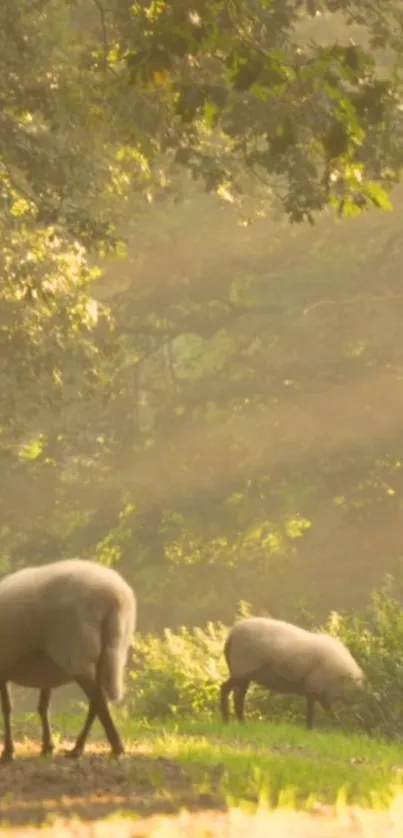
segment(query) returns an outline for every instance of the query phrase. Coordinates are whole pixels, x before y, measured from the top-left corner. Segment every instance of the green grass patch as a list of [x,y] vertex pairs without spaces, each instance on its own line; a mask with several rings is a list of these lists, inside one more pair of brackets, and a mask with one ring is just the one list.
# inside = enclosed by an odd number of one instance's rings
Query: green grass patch
[[[115,717],[129,749],[128,762],[136,777],[136,754],[147,754],[151,762],[141,769],[149,775],[150,785],[161,789],[169,796],[171,776],[178,787],[178,775],[165,770],[164,766],[177,767],[188,790],[192,788],[192,795],[183,800],[184,805],[225,807],[229,805],[254,807],[263,801],[272,806],[278,805],[310,809],[316,803],[334,804],[340,800],[373,808],[388,806],[401,785],[400,776],[403,769],[403,753],[398,744],[376,739],[363,735],[347,735],[339,732],[315,731],[310,732],[296,725],[253,722],[241,726],[235,723],[225,726],[218,722],[192,722],[156,724],[121,719],[119,712]],[[81,726],[80,716],[68,715],[54,719],[62,738],[74,736]],[[103,740],[98,724],[92,739]]]

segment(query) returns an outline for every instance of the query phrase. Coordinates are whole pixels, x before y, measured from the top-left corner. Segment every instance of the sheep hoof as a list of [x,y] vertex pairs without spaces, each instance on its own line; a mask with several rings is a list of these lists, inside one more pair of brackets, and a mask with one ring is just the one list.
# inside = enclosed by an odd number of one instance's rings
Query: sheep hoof
[[3,752],[0,757],[0,763],[6,764],[12,762],[15,758],[15,754],[16,753],[12,752],[3,751]]
[[79,759],[82,755],[83,751],[80,749],[73,748],[71,749],[66,749],[62,752],[64,757],[68,759]]
[[45,739],[41,744],[41,756],[43,757],[52,756],[54,752],[55,748],[55,745],[52,739],[48,738],[50,739]]

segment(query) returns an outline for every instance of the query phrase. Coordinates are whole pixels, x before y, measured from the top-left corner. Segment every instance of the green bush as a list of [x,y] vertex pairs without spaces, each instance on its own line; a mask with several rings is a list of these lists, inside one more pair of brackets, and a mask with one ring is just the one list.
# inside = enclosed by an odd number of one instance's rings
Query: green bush
[[389,575],[380,590],[373,592],[369,608],[361,615],[351,616],[332,613],[323,629],[329,633],[340,637],[346,644],[365,672],[367,681],[367,688],[359,703],[344,713],[345,724],[349,727],[356,727],[367,732],[394,738],[400,737],[403,732],[403,609],[400,601],[401,595],[400,585]]
[[[204,628],[182,628],[176,632],[166,629],[162,636],[150,635],[136,637],[130,674],[127,709],[130,714],[151,720],[172,718],[219,717],[219,686],[227,676],[227,668],[222,651],[229,628],[220,623],[210,623]],[[339,724],[346,728],[395,737],[403,728],[403,609],[397,597],[399,592],[396,581],[389,576],[380,590],[374,592],[368,610],[359,616],[332,612],[324,625],[315,628],[341,638],[365,671],[368,683],[364,694],[352,704],[336,707]],[[304,723],[305,701],[300,697],[274,695],[253,685],[248,693],[246,711],[248,719],[269,719]],[[336,723],[320,709],[322,727]],[[251,613],[243,602],[238,613],[238,619]]]
[[199,628],[189,629],[183,627],[176,634],[167,628],[161,637],[148,635],[136,639],[133,664],[130,675],[135,690],[129,690],[129,703],[133,705],[134,713],[142,718],[157,719],[177,716],[181,717],[210,714],[216,701],[217,686],[225,676],[225,662],[222,658],[222,651],[227,630],[224,626],[210,624],[204,629]]

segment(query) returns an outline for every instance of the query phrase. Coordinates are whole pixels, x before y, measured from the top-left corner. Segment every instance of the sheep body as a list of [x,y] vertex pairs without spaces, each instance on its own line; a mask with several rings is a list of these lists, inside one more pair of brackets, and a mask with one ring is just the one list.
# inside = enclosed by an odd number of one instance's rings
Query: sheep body
[[133,590],[115,570],[101,566],[94,562],[77,559],[68,559],[37,567],[19,570],[4,578],[0,583],[0,685],[10,682],[47,691],[75,680],[85,685],[88,697],[93,685],[98,685],[109,700],[121,699],[123,692],[123,674],[136,621],[136,599]]
[[333,701],[343,696],[348,682],[362,686],[364,678],[363,672],[345,645],[338,639],[326,634],[311,632],[287,622],[271,618],[257,617],[246,619],[234,625],[230,631],[224,649],[231,678],[221,687],[221,706],[224,719],[228,718],[228,695],[233,690],[239,690],[234,702],[238,718],[243,718],[243,703],[249,682],[253,681],[275,692],[305,695],[308,700],[307,726],[313,726],[313,703],[316,699],[329,709]]
[[69,682],[79,676],[95,678],[99,666],[99,679],[108,698],[115,700],[121,698],[123,690],[122,677],[130,643],[135,628],[136,606],[133,591],[117,572],[90,561],[69,559],[38,567],[22,569],[4,578],[0,583],[0,637],[7,637],[7,643],[0,644],[0,677],[25,686],[53,688]]

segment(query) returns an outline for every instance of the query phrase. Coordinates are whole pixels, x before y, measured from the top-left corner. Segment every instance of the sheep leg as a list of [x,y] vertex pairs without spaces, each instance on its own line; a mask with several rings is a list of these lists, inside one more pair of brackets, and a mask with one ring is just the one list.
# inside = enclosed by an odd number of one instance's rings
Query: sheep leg
[[229,679],[222,684],[220,691],[220,706],[222,718],[223,722],[227,723],[229,720],[229,697],[231,693],[234,689],[236,683],[234,679],[230,677]]
[[0,686],[0,694],[1,710],[3,718],[4,728],[4,744],[2,753],[0,758],[1,762],[9,762],[14,758],[15,752],[11,727],[11,720],[12,706],[10,689],[7,683],[3,682]]
[[250,680],[244,680],[240,682],[239,681],[234,691],[234,705],[235,713],[237,717],[240,722],[245,722],[244,713],[244,709],[246,694],[250,684]]
[[229,697],[232,691],[234,693],[235,711],[239,720],[243,722],[243,711],[245,696],[250,683],[248,679],[230,677],[229,679],[222,684],[220,692],[220,706],[222,718],[226,724],[229,720]]
[[51,690],[40,690],[37,710],[39,718],[40,718],[42,727],[42,744],[41,753],[43,757],[48,756],[48,754],[53,754],[55,747],[52,737],[52,732],[50,728],[49,713]]
[[309,730],[313,729],[314,723],[314,719],[315,699],[311,696],[307,696],[306,719],[306,726]]
[[306,5],[306,9],[308,13],[311,17],[315,17],[318,10],[316,0],[307,0]]
[[97,714],[93,702],[90,703],[86,719],[83,727],[77,738],[76,742],[73,748],[64,752],[64,756],[71,758],[77,758],[81,756],[84,750],[85,744],[92,726]]
[[92,713],[99,718],[111,747],[111,750],[114,756],[118,756],[124,753],[124,747],[117,730],[112,720],[104,694],[99,684],[95,681],[85,678],[76,678],[77,682],[87,697],[89,702],[89,710],[85,726],[79,738],[83,750],[91,725],[93,721]]
[[55,747],[52,738],[49,717],[49,711],[51,696],[51,689],[41,689],[40,691],[37,709],[38,714],[40,718],[42,727],[42,740],[41,755],[46,756],[53,753]]
[[330,718],[333,722],[337,722],[338,724],[342,724],[338,715],[332,706],[327,698],[321,698],[320,703],[324,710],[326,710]]

